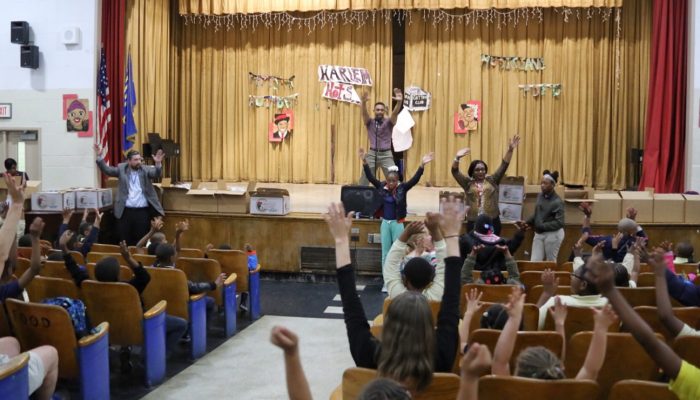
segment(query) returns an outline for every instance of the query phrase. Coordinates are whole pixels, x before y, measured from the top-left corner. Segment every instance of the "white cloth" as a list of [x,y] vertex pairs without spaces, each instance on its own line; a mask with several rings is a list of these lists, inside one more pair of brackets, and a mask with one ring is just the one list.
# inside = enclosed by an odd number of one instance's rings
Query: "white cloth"
[[549,309],[555,305],[555,298],[559,297],[564,305],[572,307],[600,307],[604,306],[608,303],[608,299],[600,295],[590,295],[586,296],[574,295],[561,295],[550,297],[546,303],[539,308],[539,318],[538,329],[541,330],[544,328],[545,319]]
[[394,149],[397,152],[405,151],[411,147],[413,140],[411,132],[411,128],[415,125],[415,122],[407,108],[404,108],[397,117],[397,121],[392,130],[392,141]]
[[[29,351],[28,372],[28,379],[29,393],[30,395],[40,387],[45,377],[46,373],[42,360],[36,353]],[[0,354],[0,366],[10,362],[11,358],[5,354]]]
[[694,329],[685,323],[682,329],[678,334],[676,337],[677,338],[691,336],[700,337],[700,331]]
[[533,240],[531,261],[557,261],[557,258],[560,247],[564,239],[565,233],[563,228],[558,229],[560,230],[540,233],[535,233]]
[[146,198],[143,193],[142,187],[139,174],[135,171],[130,170],[127,175],[129,180],[128,185],[129,190],[128,195],[126,202],[126,207],[131,208],[143,208],[148,207],[148,203]]

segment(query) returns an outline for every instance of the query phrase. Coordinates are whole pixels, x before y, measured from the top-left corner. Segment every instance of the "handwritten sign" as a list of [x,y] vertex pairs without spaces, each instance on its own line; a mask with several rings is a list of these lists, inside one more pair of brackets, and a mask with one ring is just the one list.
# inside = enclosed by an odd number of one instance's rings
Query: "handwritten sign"
[[10,119],[12,116],[12,104],[10,103],[0,103],[0,118],[5,119]]
[[320,82],[330,82],[354,85],[372,86],[373,84],[371,77],[367,69],[343,66],[319,65],[318,70],[318,77]]
[[341,83],[327,82],[323,90],[322,97],[333,100],[336,100],[360,105],[361,101],[359,96],[355,90],[353,85]]

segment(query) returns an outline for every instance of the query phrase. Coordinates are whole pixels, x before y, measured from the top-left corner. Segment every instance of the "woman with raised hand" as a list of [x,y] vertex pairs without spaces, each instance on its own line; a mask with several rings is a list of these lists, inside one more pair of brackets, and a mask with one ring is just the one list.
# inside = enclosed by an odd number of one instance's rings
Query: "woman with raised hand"
[[501,227],[499,204],[499,185],[508,167],[515,149],[520,144],[520,136],[516,135],[509,140],[507,150],[503,157],[500,165],[494,174],[488,175],[488,166],[483,160],[473,160],[468,167],[467,176],[463,175],[459,169],[460,159],[470,154],[470,148],[462,148],[457,152],[452,164],[451,171],[454,178],[464,190],[466,197],[466,203],[470,208],[467,218],[468,222],[467,230],[471,231],[478,216],[484,214],[490,217],[493,221],[493,231],[494,235],[500,235]]
[[[383,272],[385,261],[393,243],[397,240],[403,231],[404,227],[404,221],[407,214],[407,192],[418,183],[424,171],[424,166],[433,160],[434,156],[432,152],[422,156],[421,165],[411,179],[405,182],[401,182],[397,166],[389,167],[386,182],[380,182],[374,175],[367,161],[365,150],[360,147],[359,156],[362,161],[365,175],[371,184],[378,190],[382,200],[382,220],[380,229],[382,256],[381,263]],[[381,290],[387,292],[386,282]]]
[[351,262],[349,233],[352,223],[352,213],[346,214],[341,204],[331,204],[325,217],[331,233],[335,240],[337,276],[350,348],[353,359],[358,367],[377,369],[379,376],[389,378],[401,383],[414,392],[423,390],[431,383],[433,372],[450,372],[457,354],[460,286],[459,277],[461,267],[458,239],[464,214],[460,203],[451,197],[444,203],[440,227],[446,241],[447,253],[445,260],[445,286],[439,313],[435,325],[427,299],[418,292],[408,291],[396,297],[388,308],[380,339],[373,336],[356,289],[354,268]]

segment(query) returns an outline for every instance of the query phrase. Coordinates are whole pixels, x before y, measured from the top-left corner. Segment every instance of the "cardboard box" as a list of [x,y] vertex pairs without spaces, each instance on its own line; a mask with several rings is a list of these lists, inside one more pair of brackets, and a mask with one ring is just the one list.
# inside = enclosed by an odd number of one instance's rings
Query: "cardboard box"
[[66,209],[75,209],[76,201],[76,197],[75,192],[69,191],[49,191],[45,192],[36,192],[31,195],[31,211],[53,211],[60,212]]
[[685,199],[682,194],[653,194],[654,201],[653,204],[653,223],[684,223],[685,217]]
[[215,196],[216,190],[200,189],[190,189],[186,194],[189,199],[189,210],[197,212],[209,212],[214,213],[218,212],[217,201]]
[[517,177],[507,176],[502,179],[499,185],[499,202],[517,204],[523,204],[525,197],[524,177]]
[[286,215],[290,212],[289,196],[288,191],[284,189],[275,189],[261,188],[250,194],[250,214],[267,215]]
[[[245,214],[249,212],[250,198],[249,193],[253,191],[255,187],[255,182],[250,182],[247,184],[239,182],[235,182],[217,181],[218,189],[216,193],[218,212],[223,213],[234,213]],[[286,214],[289,212],[288,201]]]
[[590,203],[593,207],[594,211],[596,208],[595,204],[598,201],[594,199],[589,199],[564,199],[565,211],[565,221],[570,224],[580,224],[583,219],[584,215],[580,208],[581,203]]
[[700,195],[694,195],[687,194],[683,195],[685,199],[684,214],[684,222],[691,224],[700,224]]
[[636,219],[637,223],[649,223],[653,222],[653,201],[654,201],[652,193],[645,191],[619,191],[622,198],[622,207],[618,219],[624,217],[628,208],[632,207],[636,209],[638,213]]
[[522,212],[523,212],[523,204],[506,203],[500,202],[499,205],[499,210],[501,222],[512,222],[522,220],[523,218]]
[[162,205],[165,211],[186,211],[190,210],[190,201],[191,197],[187,195],[188,189],[184,188],[170,186],[166,187],[163,187],[163,198]]
[[98,208],[98,209],[110,206],[113,204],[112,189],[81,189],[75,191],[75,203],[76,209],[91,209]]
[[595,193],[593,197],[596,202],[595,203],[592,208],[592,212],[591,223],[618,223],[622,214],[622,199],[618,193]]

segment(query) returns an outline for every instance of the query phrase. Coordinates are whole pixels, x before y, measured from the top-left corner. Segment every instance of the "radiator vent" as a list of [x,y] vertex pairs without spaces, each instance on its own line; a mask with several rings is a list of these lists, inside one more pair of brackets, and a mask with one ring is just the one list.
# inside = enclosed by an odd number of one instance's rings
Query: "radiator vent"
[[[301,263],[301,272],[325,273],[334,274],[336,269],[335,264],[335,249],[330,247],[302,246],[300,251]],[[351,258],[357,272],[361,274],[374,275],[381,275],[381,249],[377,248],[351,248]]]

